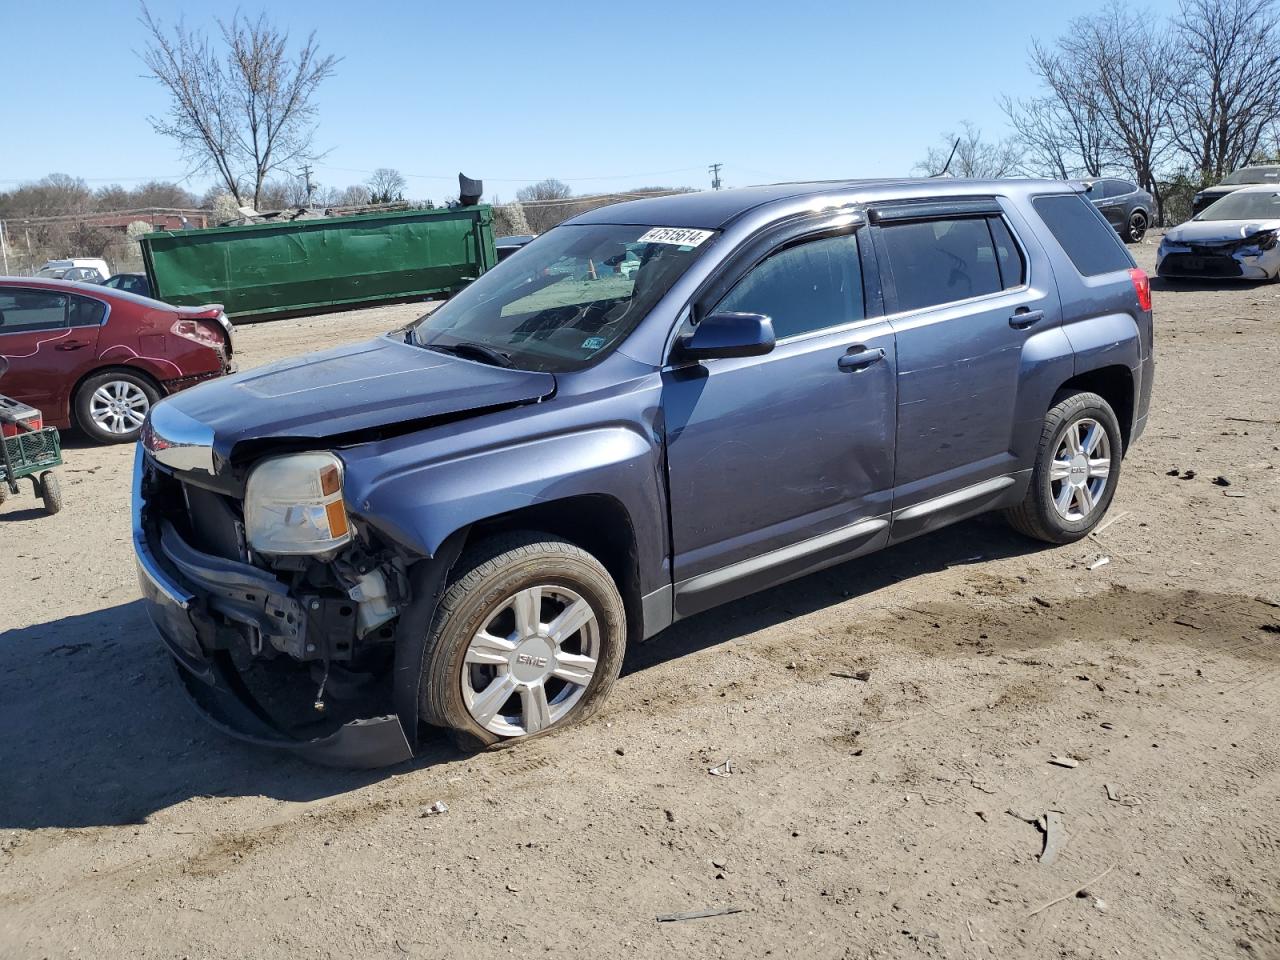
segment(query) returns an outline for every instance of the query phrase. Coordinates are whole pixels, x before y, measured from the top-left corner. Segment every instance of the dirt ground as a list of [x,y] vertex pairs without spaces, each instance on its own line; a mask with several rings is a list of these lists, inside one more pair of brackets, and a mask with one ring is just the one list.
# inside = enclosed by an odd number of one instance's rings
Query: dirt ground
[[[45,519],[27,494],[0,510],[0,549],[6,582],[0,620],[0,956],[258,958],[529,956],[1280,958],[1280,563],[1276,525],[1280,486],[1280,286],[1156,289],[1157,387],[1148,433],[1128,457],[1108,525],[1087,542],[1052,550],[1016,537],[994,518],[970,522],[686,621],[633,651],[610,703],[588,724],[513,750],[466,756],[443,744],[411,767],[361,774],[324,770],[239,745],[208,729],[186,703],[136,598],[127,507],[131,450],[71,443],[63,476],[68,510]],[[416,315],[412,305],[242,328],[242,366],[371,335]],[[1045,837],[1029,819],[1058,810],[1067,843],[1052,865],[1037,862]],[[657,915],[731,906],[742,912],[660,924]],[[1149,270],[1155,246],[1135,248]],[[731,776],[707,773],[731,759]],[[422,815],[438,799],[449,812]]]

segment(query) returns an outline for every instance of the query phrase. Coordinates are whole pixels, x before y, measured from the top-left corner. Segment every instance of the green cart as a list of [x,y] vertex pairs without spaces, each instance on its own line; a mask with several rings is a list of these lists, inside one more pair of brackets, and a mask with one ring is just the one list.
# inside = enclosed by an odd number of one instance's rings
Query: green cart
[[[59,435],[56,428],[31,425],[40,422],[38,411],[0,395],[0,504],[11,494],[16,495],[19,491],[18,481],[25,478],[31,481],[35,495],[42,499],[47,513],[54,514],[61,510],[63,501],[58,478],[52,469],[62,464]],[[7,360],[0,356],[0,376],[7,367]]]

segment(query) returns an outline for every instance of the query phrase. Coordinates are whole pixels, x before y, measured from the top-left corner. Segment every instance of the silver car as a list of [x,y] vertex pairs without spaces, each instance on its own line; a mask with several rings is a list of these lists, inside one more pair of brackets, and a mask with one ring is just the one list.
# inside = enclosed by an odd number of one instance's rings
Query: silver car
[[1190,220],[1168,231],[1160,243],[1157,260],[1158,276],[1172,278],[1274,280],[1280,278],[1280,245],[1276,242],[1280,228],[1280,186],[1258,185],[1238,189],[1209,206]]

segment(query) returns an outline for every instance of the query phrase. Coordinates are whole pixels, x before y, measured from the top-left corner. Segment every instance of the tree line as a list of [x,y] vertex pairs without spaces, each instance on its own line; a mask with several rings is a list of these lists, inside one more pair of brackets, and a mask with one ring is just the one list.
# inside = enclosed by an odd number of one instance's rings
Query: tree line
[[1028,63],[1039,88],[1029,97],[1002,96],[998,101],[1014,133],[1001,141],[988,141],[969,123],[928,153],[917,169],[931,175],[938,174],[955,146],[950,175],[983,177],[1021,174],[1069,179],[1124,175],[1152,194],[1165,222],[1186,216],[1191,195],[1250,162],[1280,161],[1280,11],[1275,0],[1183,0],[1175,16],[1156,19],[1118,0],[1098,12],[1073,19],[1062,36],[1050,42],[1032,41]]

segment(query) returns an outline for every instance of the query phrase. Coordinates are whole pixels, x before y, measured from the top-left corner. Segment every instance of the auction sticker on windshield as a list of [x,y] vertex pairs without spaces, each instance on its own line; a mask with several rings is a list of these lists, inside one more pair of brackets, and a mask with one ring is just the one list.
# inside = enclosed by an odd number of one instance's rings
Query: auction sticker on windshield
[[658,243],[689,247],[696,247],[713,235],[714,231],[687,228],[655,227],[648,231],[638,239],[638,243]]

